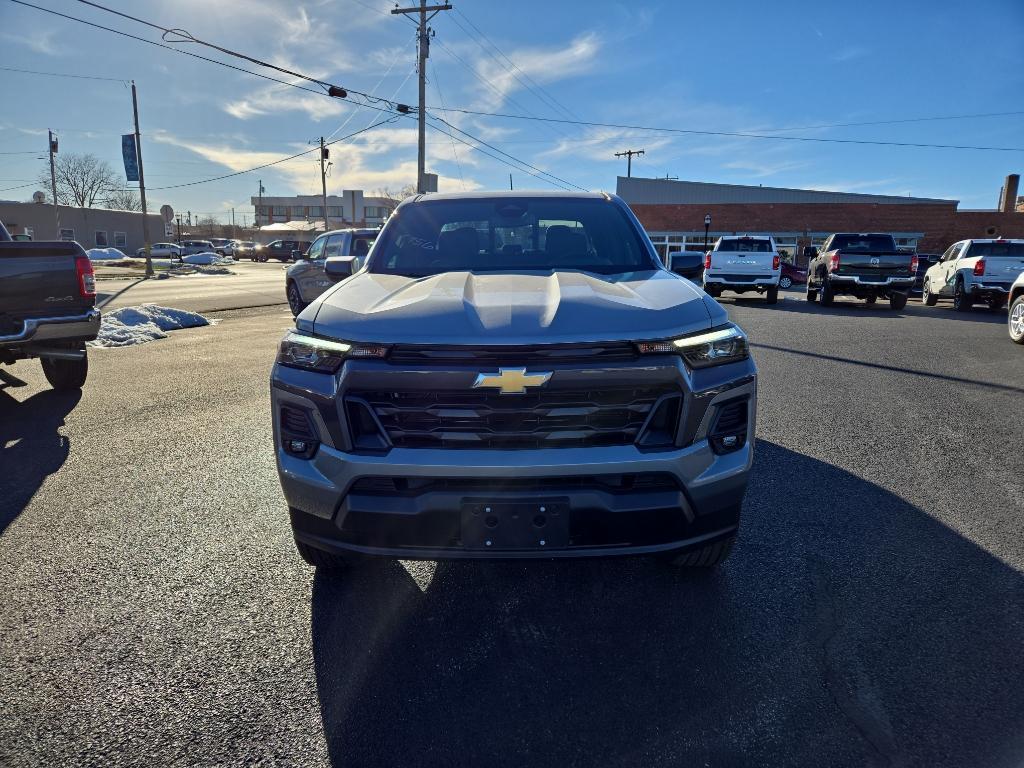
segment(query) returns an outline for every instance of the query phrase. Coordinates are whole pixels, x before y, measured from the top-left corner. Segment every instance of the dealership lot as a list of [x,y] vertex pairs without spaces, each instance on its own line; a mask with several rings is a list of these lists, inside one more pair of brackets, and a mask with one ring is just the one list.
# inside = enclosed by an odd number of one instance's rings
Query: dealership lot
[[1004,314],[911,304],[901,311],[844,300],[825,310],[790,290],[771,308],[760,298],[721,300],[749,334],[760,373],[757,456],[738,547],[720,572],[680,575],[649,559],[546,563],[381,563],[339,576],[316,574],[296,556],[274,467],[267,380],[277,341],[292,320],[282,306],[219,313],[222,323],[126,350],[97,350],[81,397],[50,392],[33,362],[11,369],[30,384],[0,394],[0,712],[0,764],[589,765],[1018,765],[1024,752],[1024,670],[1018,660],[1024,637],[1024,423],[1024,351],[1007,339]]

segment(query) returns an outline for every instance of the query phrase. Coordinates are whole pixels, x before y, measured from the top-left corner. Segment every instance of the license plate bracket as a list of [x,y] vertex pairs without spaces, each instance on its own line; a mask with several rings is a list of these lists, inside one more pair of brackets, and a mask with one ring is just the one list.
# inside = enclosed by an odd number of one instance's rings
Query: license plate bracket
[[567,499],[543,499],[487,501],[489,500],[465,500],[461,508],[461,533],[462,543],[465,548],[492,551],[534,549],[554,549],[567,547],[569,543],[569,504]]

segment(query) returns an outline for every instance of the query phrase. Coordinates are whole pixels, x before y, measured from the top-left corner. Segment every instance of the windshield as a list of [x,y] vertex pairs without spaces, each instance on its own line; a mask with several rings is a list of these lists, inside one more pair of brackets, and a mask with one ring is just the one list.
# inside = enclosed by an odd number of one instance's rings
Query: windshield
[[895,251],[895,241],[891,236],[883,235],[844,234],[835,236],[831,244],[831,250],[854,251]]
[[369,264],[369,272],[423,276],[453,271],[575,270],[611,274],[656,269],[638,231],[622,210],[603,199],[573,198],[510,198],[429,201],[405,207],[385,228]]
[[742,238],[737,238],[733,239],[722,239],[719,244],[716,250],[720,251],[739,252],[753,252],[766,253],[772,251],[771,242],[766,239]]
[[966,257],[982,256],[997,257],[1024,257],[1024,242],[973,242],[967,252]]

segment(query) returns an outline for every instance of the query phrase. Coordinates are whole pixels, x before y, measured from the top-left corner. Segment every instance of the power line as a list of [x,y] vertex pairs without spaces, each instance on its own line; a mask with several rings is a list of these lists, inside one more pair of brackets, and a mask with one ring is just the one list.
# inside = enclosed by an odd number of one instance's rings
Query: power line
[[18,155],[37,154],[41,153],[39,151],[32,150],[28,151],[6,151],[0,152],[0,155]]
[[906,147],[1011,152],[1024,152],[1024,147],[994,147],[967,145],[936,144],[932,143],[845,139],[816,137],[774,136],[765,134],[742,132],[700,130],[585,121],[489,112],[450,107],[448,111],[471,115],[572,125],[587,127],[594,127],[661,132],[674,134],[758,139],[784,141]]
[[1008,112],[986,113],[908,118],[858,122],[823,124],[785,128],[761,129],[761,132],[766,133],[846,127],[854,127],[912,123],[923,122],[1001,117],[1024,115],[1024,111],[1012,111]]
[[430,116],[435,120],[443,123],[451,129],[484,146],[512,160],[529,169],[531,169],[558,182],[555,186],[562,185],[567,185],[567,187],[573,187],[581,191],[589,191],[583,187],[530,164],[484,141],[453,125],[443,118],[432,115]]
[[37,71],[0,66],[0,70],[18,73],[66,78],[94,80],[116,82],[123,84],[128,82],[127,80],[115,78],[98,76],[79,75],[67,73],[58,73]]

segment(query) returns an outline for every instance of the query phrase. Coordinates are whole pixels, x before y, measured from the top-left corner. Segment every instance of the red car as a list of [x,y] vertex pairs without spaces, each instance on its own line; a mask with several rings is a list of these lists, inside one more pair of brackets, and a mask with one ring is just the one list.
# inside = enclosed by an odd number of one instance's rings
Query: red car
[[793,285],[806,283],[807,279],[807,272],[806,268],[799,268],[787,262],[781,262],[781,274],[779,283],[779,287],[785,289],[789,288]]

